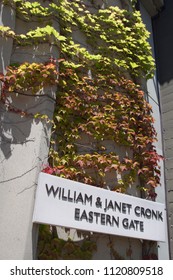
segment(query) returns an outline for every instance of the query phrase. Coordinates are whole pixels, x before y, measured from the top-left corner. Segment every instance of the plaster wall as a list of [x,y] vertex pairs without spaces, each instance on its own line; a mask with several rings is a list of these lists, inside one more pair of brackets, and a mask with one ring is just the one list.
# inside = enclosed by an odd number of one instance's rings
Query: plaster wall
[[[54,103],[56,88],[54,87],[44,88],[41,97],[32,97],[32,96],[12,94],[7,97],[9,104],[16,109],[27,111],[28,115],[23,117],[15,112],[8,111],[6,106],[1,101],[0,106],[0,143],[1,147],[0,154],[0,249],[0,259],[31,259],[35,258],[37,235],[37,228],[33,227],[32,220],[35,192],[37,182],[38,174],[47,162],[51,129],[51,125],[41,120],[34,120],[33,115],[37,113],[48,115],[51,120],[54,109]],[[20,47],[16,48],[11,39],[5,39],[1,38],[1,46],[0,50],[1,60],[1,71],[5,71],[6,66],[15,62],[41,62],[48,61],[51,56],[59,56],[56,48],[52,47],[48,44],[26,47]],[[35,26],[33,22],[28,24],[20,20],[15,21],[15,13],[13,9],[1,4],[1,24],[8,25],[18,34],[22,31],[23,33],[28,29]]]
[[[157,133],[157,137],[158,141],[155,144],[156,149],[158,153],[158,154],[163,155],[162,129],[161,121],[161,117],[159,97],[159,90],[157,77],[156,72],[153,78],[148,80],[146,85],[146,89],[145,89],[148,100],[152,107],[153,112],[153,116],[155,121],[154,125]],[[150,35],[149,42],[152,48],[153,57],[155,58],[155,48],[154,44],[153,31],[151,18],[149,14],[142,4],[140,4],[140,9],[144,23],[145,23],[147,29],[150,33]],[[165,209],[167,204],[166,199],[165,180],[164,163],[160,161],[161,181],[161,185],[156,188],[157,198],[156,196],[156,201],[165,204]],[[158,255],[159,259],[169,259],[169,250],[168,237],[167,224],[166,227],[166,242],[164,243],[162,242],[158,243]]]
[[[0,36],[0,72],[1,72],[5,73],[6,69],[6,66],[9,65],[11,54],[12,50],[13,40],[12,38],[5,38]],[[2,1],[0,1],[0,26],[10,27],[13,31],[15,28],[15,10],[10,7],[4,6],[2,3]],[[1,95],[1,84],[0,86],[0,97]]]

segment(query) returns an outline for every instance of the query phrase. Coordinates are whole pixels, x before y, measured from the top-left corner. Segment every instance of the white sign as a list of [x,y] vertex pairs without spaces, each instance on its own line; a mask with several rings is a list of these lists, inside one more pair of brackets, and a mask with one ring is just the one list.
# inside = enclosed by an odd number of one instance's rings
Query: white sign
[[83,230],[130,237],[159,241],[165,241],[165,208],[164,204],[158,203],[135,197],[118,193],[69,180],[43,173],[40,173],[38,183],[33,220],[34,223],[41,223],[61,226]]

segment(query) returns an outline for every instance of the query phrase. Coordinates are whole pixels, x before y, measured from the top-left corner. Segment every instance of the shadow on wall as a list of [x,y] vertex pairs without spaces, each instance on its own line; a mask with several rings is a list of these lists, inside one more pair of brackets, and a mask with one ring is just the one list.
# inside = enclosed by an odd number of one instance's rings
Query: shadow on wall
[[[34,114],[38,113],[47,115],[51,117],[52,113],[51,107],[52,107],[54,102],[47,96],[38,97],[18,96],[12,94],[8,98],[12,106],[9,111],[6,106],[0,101],[0,138],[1,138],[0,142],[1,150],[3,154],[4,159],[8,159],[11,155],[15,145],[26,145],[30,142],[37,142],[37,137],[40,137],[40,133],[39,126],[41,125],[43,130],[48,130],[43,132],[47,140],[47,144],[49,147],[49,138],[48,131],[51,125],[48,124],[44,125],[45,120],[41,121],[40,119],[34,119]],[[27,112],[27,115],[22,116],[21,112]],[[34,124],[34,132],[32,132],[32,127]],[[0,162],[4,161],[0,158]],[[14,113],[13,111],[12,107],[14,109]]]
[[171,0],[165,0],[165,6],[162,12],[156,16],[153,20],[153,25],[155,40],[155,44],[156,60],[158,72],[158,77],[160,85],[162,85],[166,82],[170,82],[173,78],[173,1]]
[[[15,15],[15,10],[9,6],[8,5],[4,5],[1,3],[0,4],[0,25],[9,26],[11,28],[15,27],[14,26],[13,19],[14,21]],[[1,2],[3,1],[0,1],[0,3]]]
[[34,139],[32,140],[31,139],[27,140],[30,134],[31,125],[33,121],[33,119],[29,118],[22,118],[21,116],[14,113],[10,113],[6,110],[2,104],[0,106],[1,122],[0,127],[1,143],[1,151],[3,152],[4,158],[8,159],[11,155],[12,154],[12,150],[11,145],[24,144],[28,142],[28,141],[34,141]]
[[[13,43],[13,39],[9,37],[3,37],[3,31],[0,37],[0,71],[4,71],[3,72],[7,69],[6,68],[8,64],[9,66],[10,60],[12,49]],[[9,6],[5,5],[4,5],[1,3],[0,4],[0,26],[8,27],[12,30],[14,30],[15,26],[15,12],[13,8]]]

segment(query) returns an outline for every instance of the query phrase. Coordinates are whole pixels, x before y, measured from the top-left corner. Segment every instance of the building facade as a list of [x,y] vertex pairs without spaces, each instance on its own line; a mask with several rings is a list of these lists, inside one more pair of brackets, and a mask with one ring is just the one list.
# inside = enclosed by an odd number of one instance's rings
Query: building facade
[[[0,106],[1,114],[0,134],[1,140],[0,163],[0,242],[1,248],[0,259],[37,259],[37,253],[38,225],[32,225],[32,219],[38,175],[42,168],[47,165],[47,161],[50,142],[51,126],[50,122],[39,121],[33,119],[33,115],[39,113],[47,116],[52,120],[54,110],[56,91],[56,86],[44,87],[42,96],[30,96],[30,94],[18,97],[18,95],[8,96],[9,106],[1,102]],[[165,57],[168,59],[164,51],[164,48],[161,40],[162,36],[169,42],[170,38],[164,28],[167,24],[166,20],[170,20],[165,11],[171,11],[171,1],[153,0],[141,0],[136,2],[136,9],[140,10],[144,23],[151,34],[150,41],[154,58],[156,52],[157,66],[160,76],[155,75],[154,78],[143,82],[143,89],[150,104],[152,105],[158,139],[156,146],[158,154],[164,155],[162,134],[162,130],[165,129],[163,134],[166,160],[165,164],[166,172],[163,163],[161,163],[161,186],[156,188],[157,196],[156,202],[164,203],[168,208],[168,232],[166,227],[166,242],[161,242],[154,245],[159,259],[170,259],[169,246],[173,251],[172,244],[172,218],[171,163],[171,107],[171,103],[168,103],[171,97],[171,66],[167,67]],[[42,63],[47,61],[51,57],[59,57],[59,50],[57,46],[46,42],[41,44],[24,46],[16,46],[13,35],[8,37],[4,36],[3,31],[0,37],[0,50],[1,54],[0,63],[0,69],[4,74],[8,65],[15,63],[23,63],[27,61],[30,63]],[[142,259],[143,242],[141,240],[100,234],[96,234],[91,237],[92,240],[97,242],[97,249],[93,254],[93,259],[114,259],[117,251],[119,256],[128,259]],[[29,22],[18,16],[15,3],[11,4],[0,1],[0,25],[9,28],[17,34],[25,34],[33,28],[37,27],[35,22]],[[123,9],[131,9],[131,1],[98,1],[94,4],[104,9],[105,5],[111,6],[112,5],[117,6]],[[57,228],[58,236],[63,239],[73,238],[75,242],[81,242],[83,237],[77,235],[76,231],[72,229],[68,231],[61,228]],[[77,32],[73,35],[84,45],[85,39]],[[59,25],[53,18],[52,24],[56,31],[60,29]],[[23,112],[28,111],[27,118],[15,113],[18,111]],[[90,139],[85,138],[82,146],[88,146]],[[109,150],[115,149],[110,142],[106,144]],[[107,245],[109,243],[115,250],[111,252]],[[40,4],[45,5],[44,1],[38,1]],[[163,123],[161,120],[161,111],[163,116]],[[132,253],[132,248],[136,249]]]

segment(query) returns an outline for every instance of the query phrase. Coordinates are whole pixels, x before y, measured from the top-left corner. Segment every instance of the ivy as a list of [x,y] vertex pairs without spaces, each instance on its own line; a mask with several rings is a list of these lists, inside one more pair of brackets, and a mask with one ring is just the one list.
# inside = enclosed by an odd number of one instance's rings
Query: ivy
[[[43,27],[39,27],[24,34],[16,35],[6,26],[3,31],[6,36],[13,36],[19,45],[36,44],[44,42],[56,44],[60,51],[61,61],[58,73],[56,62],[43,64],[31,63],[24,63],[18,66],[14,65],[9,67],[5,76],[1,74],[1,81],[3,81],[3,97],[6,92],[24,92],[31,91],[34,95],[47,85],[58,84],[57,107],[55,114],[56,134],[55,138],[58,143],[58,151],[54,152],[53,145],[50,149],[50,163],[65,167],[60,170],[52,167],[53,172],[74,179],[92,183],[103,187],[107,184],[104,179],[107,173],[113,170],[121,175],[113,189],[127,190],[128,186],[136,181],[137,175],[141,180],[143,188],[155,187],[159,182],[160,171],[157,164],[160,159],[155,150],[153,144],[156,139],[156,133],[153,127],[153,119],[151,115],[151,107],[144,99],[144,94],[133,82],[125,78],[128,70],[132,77],[144,75],[150,77],[153,71],[153,62],[150,52],[150,48],[147,42],[148,35],[137,11],[132,13],[114,6],[106,9],[101,9],[92,15],[82,1],[60,1],[58,6],[55,0],[54,3],[48,3],[46,7],[37,2],[14,0],[18,14],[25,15],[29,10],[29,15],[46,17],[56,13],[61,29],[59,33],[50,24]],[[106,140],[112,141],[118,145],[131,149],[133,155],[131,160],[128,156],[120,160],[116,154],[106,154],[106,147],[100,143],[91,155],[78,155],[78,150],[75,142],[80,140],[82,133],[92,137],[94,141],[102,143]],[[88,50],[75,42],[73,38],[73,29],[75,25],[84,33],[92,51]],[[86,170],[93,168],[98,175],[97,183]]]
[[[76,72],[68,69],[65,64],[61,61],[58,90],[57,102],[58,106],[55,112],[55,118],[56,130],[54,138],[58,145],[58,150],[55,154],[51,148],[50,159],[52,164],[59,167],[48,171],[63,177],[65,171],[66,177],[84,182],[89,182],[104,188],[107,184],[105,178],[107,173],[114,171],[121,175],[121,179],[117,181],[113,187],[114,190],[121,189],[124,193],[130,185],[136,181],[138,175],[145,187],[149,189],[156,186],[159,182],[159,177],[160,171],[156,163],[161,159],[155,150],[153,144],[156,140],[156,133],[153,126],[153,119],[151,115],[151,106],[145,101],[143,92],[132,81],[124,79],[119,79],[113,74],[105,79],[100,75],[91,79],[86,76],[79,77]],[[107,153],[107,148],[104,144],[104,140],[110,140],[118,145],[131,150],[133,157],[127,156],[121,159],[116,153]],[[99,144],[94,148],[92,148],[92,152],[80,155],[78,153],[78,144],[83,134],[91,137],[92,141]],[[97,175],[97,183],[90,173],[91,168]]]
[[11,38],[15,38],[15,33],[10,27],[6,26],[0,26],[0,36],[4,38],[9,38],[7,37]]
[[48,25],[45,27],[41,27],[43,28],[38,27],[34,30],[30,31],[25,35],[23,34],[16,36],[16,40],[17,39],[19,44],[23,45],[27,45],[27,44],[31,45],[34,43],[38,44],[40,41],[40,43],[47,42],[54,44],[58,44],[60,42],[66,41],[66,38],[58,33],[52,26]]
[[40,235],[38,250],[38,259],[41,260],[76,260],[74,259],[83,260],[89,260],[92,258],[92,254],[96,249],[96,247],[95,242],[91,241],[90,240],[89,238],[85,238],[85,240],[81,243],[76,243],[70,239],[66,241],[57,237],[57,233],[55,235],[53,230],[50,231],[49,227],[41,224],[40,228],[39,237]]
[[[12,5],[20,19],[27,21],[34,20],[36,27],[25,34],[16,34],[8,27],[0,27],[0,36],[13,38],[17,47],[46,43],[57,46],[59,53],[59,59],[53,58],[46,63],[26,63],[11,65],[7,68],[6,74],[0,74],[0,80],[2,84],[2,99],[5,104],[7,95],[15,93],[24,94],[30,91],[33,96],[37,95],[45,86],[57,85],[57,95],[53,122],[45,115],[36,114],[34,117],[53,124],[48,166],[44,167],[44,172],[103,188],[109,187],[112,191],[127,193],[129,188],[136,186],[139,190],[144,191],[146,196],[154,200],[155,196],[154,188],[160,184],[160,176],[159,161],[163,158],[157,154],[154,144],[157,139],[151,107],[146,101],[144,93],[136,82],[137,78],[151,78],[154,72],[154,61],[151,54],[151,49],[147,41],[149,34],[146,30],[139,12],[135,11],[131,12],[114,7],[94,10],[83,1],[77,0],[73,1],[65,0],[40,2],[19,0],[8,1],[3,0],[4,4]],[[87,245],[87,251],[75,244],[69,239],[67,243],[51,236],[50,228],[44,227],[40,233],[39,254],[39,259],[76,258],[88,259],[92,256],[87,252],[94,250],[93,244]],[[83,38],[82,43],[77,41],[78,33]],[[26,112],[14,111],[26,117]],[[110,183],[109,178],[110,174],[115,179]],[[75,250],[77,255],[71,254],[69,250]],[[55,22],[59,27],[58,32],[54,26]],[[110,152],[109,144],[113,147]],[[117,258],[116,251],[113,256]],[[63,254],[64,250],[68,254]],[[119,151],[123,151],[122,155]]]
[[14,1],[17,5],[17,10],[18,14],[23,16],[24,19],[29,21],[31,18],[32,17],[39,17],[41,21],[44,17],[49,17],[51,15],[51,11],[47,7],[43,7],[39,2],[35,2],[25,1],[16,0]]
[[26,92],[31,91],[32,94],[35,94],[46,86],[49,86],[54,85],[57,83],[58,73],[56,69],[56,64],[52,62],[44,63],[46,64],[28,63],[27,62],[18,66],[18,65],[9,66],[7,69],[7,73],[5,75],[3,74],[0,75],[0,79],[3,83],[3,94],[9,92],[22,93]]
[[[50,3],[45,7],[38,2],[32,2],[21,0],[14,0],[18,14],[22,14],[22,16],[29,20],[31,16],[42,18],[43,20],[50,16],[51,16],[57,20],[60,26],[61,34],[60,34],[49,24],[44,27],[38,27],[26,34],[16,35],[17,42],[23,44],[33,43],[37,44],[45,41],[54,43],[54,41],[64,41],[61,47],[62,53],[79,57],[88,65],[94,65],[97,70],[104,72],[109,69],[108,75],[112,70],[129,71],[134,76],[144,76],[148,78],[152,76],[154,69],[154,62],[151,53],[150,47],[147,41],[149,34],[146,30],[141,18],[140,13],[136,11],[133,14],[125,10],[122,10],[117,7],[110,7],[106,9],[101,9],[96,13],[93,14],[88,10],[86,5],[81,1],[54,1],[54,3]],[[79,43],[78,45],[73,38],[72,31],[75,28],[79,29],[86,37],[86,46],[88,43],[93,51],[89,52],[86,47],[81,47]],[[51,41],[52,36],[54,39]]]

